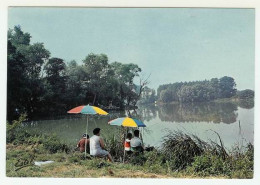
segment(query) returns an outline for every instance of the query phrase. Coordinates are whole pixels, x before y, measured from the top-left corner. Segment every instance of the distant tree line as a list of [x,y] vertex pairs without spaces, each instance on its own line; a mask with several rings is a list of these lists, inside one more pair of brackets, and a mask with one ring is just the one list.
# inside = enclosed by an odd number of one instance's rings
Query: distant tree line
[[142,92],[140,101],[137,103],[142,104],[154,104],[156,100],[156,92],[155,90],[150,88],[146,86],[145,86]]
[[157,90],[158,100],[165,103],[174,101],[177,102],[202,102],[209,101],[222,98],[229,98],[235,96],[237,91],[236,86],[235,80],[231,77],[225,76],[219,79],[217,78],[213,78],[210,80],[199,81],[187,82],[181,82],[170,84],[162,85],[161,84]]
[[51,57],[50,52],[45,48],[43,43],[37,43],[31,44],[31,34],[23,32],[19,26],[15,26],[14,29],[9,29],[8,33],[7,80],[7,120],[16,119],[20,113],[27,113],[29,117],[40,115],[46,115],[62,113],[66,113],[69,109],[79,105],[86,104],[109,106],[113,106],[121,108],[128,106],[135,106],[141,95],[143,88],[147,83],[140,79],[139,92],[136,91],[137,86],[134,82],[134,78],[140,76],[141,68],[137,65],[132,63],[126,64],[116,62],[108,63],[108,57],[104,54],[88,54],[83,60],[83,64],[79,65],[76,61],[72,61],[66,64],[63,59]]

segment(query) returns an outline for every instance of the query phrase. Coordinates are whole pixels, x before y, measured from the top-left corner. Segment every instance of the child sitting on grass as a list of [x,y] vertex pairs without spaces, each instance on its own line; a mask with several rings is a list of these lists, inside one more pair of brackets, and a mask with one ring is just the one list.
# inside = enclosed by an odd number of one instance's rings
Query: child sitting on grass
[[90,151],[89,146],[89,135],[87,134],[83,134],[82,139],[78,142],[77,147],[78,148],[80,149],[80,152],[84,152],[85,150],[85,145],[86,147],[86,152],[89,153],[90,152],[89,149]]
[[131,145],[130,142],[132,138],[132,134],[130,133],[128,133],[126,137],[126,139],[124,145],[125,150],[127,154],[131,154],[132,153],[131,149]]

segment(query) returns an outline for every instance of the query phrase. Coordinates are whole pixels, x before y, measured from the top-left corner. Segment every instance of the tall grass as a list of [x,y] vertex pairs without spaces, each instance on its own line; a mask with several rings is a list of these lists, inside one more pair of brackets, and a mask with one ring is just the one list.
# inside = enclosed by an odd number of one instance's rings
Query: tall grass
[[189,173],[195,173],[200,176],[223,175],[233,178],[253,178],[253,159],[254,147],[250,142],[245,146],[245,150],[238,150],[234,149],[228,152],[226,150],[220,137],[218,133],[216,133],[219,138],[219,144],[215,142],[210,141],[206,142],[194,135],[190,135],[180,132],[172,132],[164,137],[161,153],[165,157],[169,164],[172,170],[183,170]]

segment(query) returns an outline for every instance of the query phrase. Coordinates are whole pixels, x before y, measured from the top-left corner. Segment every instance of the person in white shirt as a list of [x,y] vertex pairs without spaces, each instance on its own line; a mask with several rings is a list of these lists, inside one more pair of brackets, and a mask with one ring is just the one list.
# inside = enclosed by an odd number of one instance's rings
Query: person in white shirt
[[139,137],[139,130],[135,130],[134,133],[134,138],[132,138],[130,142],[131,148],[132,151],[134,152],[138,151],[136,152],[142,152],[144,151],[143,144],[140,138]]
[[104,149],[104,142],[102,138],[100,136],[100,130],[102,129],[98,128],[96,128],[93,130],[93,134],[94,134],[90,139],[90,155],[95,156],[102,157],[106,157],[106,155],[111,163],[113,161],[112,157],[109,152]]

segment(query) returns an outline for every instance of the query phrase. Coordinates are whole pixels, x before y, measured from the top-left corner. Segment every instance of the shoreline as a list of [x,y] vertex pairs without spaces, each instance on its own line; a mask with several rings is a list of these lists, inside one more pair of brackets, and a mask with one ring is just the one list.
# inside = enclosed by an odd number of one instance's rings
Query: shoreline
[[155,104],[160,105],[175,104],[173,105],[180,104],[194,104],[199,103],[197,104],[202,103],[224,103],[229,102],[238,103],[242,101],[253,101],[254,103],[254,98],[244,99],[240,99],[236,97],[233,97],[229,98],[225,98],[217,99],[210,101],[193,102],[182,102],[174,101],[165,103],[160,101],[155,102],[157,103]]

